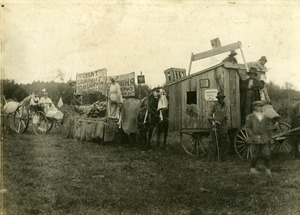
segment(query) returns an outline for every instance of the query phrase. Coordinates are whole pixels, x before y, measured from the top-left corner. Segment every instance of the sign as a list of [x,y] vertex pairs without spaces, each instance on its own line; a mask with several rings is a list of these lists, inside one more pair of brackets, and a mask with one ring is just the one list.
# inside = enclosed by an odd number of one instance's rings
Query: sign
[[111,77],[115,79],[115,80],[120,86],[122,94],[122,96],[126,98],[127,97],[134,97],[135,95],[135,73],[133,72],[127,74],[115,76],[109,76]]
[[216,38],[210,41],[213,49],[216,49],[221,47],[221,43],[219,39],[220,38]]
[[105,88],[106,83],[107,71],[106,69],[101,69],[95,71],[83,73],[78,73],[76,76],[76,94],[80,94],[96,92],[101,92],[104,94],[105,94],[106,86]]
[[208,101],[217,101],[217,98],[216,98],[218,91],[217,89],[208,89],[206,90],[205,91],[205,100]]
[[138,84],[144,84],[145,83],[145,79],[144,75],[139,75],[137,76],[138,82]]
[[241,42],[238,42],[224,46],[218,47],[220,48],[215,48],[215,49],[203,52],[197,54],[193,54],[191,60],[194,61],[195,61],[209,57],[226,52],[237,49],[240,49],[241,47]]
[[200,79],[200,88],[209,88],[210,84],[209,79]]

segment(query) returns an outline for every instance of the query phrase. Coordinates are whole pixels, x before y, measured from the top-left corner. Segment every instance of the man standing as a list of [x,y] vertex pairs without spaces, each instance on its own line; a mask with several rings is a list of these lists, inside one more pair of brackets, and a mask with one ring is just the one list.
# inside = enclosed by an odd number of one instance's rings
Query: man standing
[[242,124],[243,124],[245,117],[252,112],[252,102],[259,100],[261,100],[260,95],[260,91],[259,91],[262,85],[260,83],[257,78],[257,69],[253,67],[251,67],[248,72],[249,78],[243,81],[242,82],[240,88],[241,86],[241,97],[240,95],[241,101],[241,108]]
[[234,56],[238,54],[234,51],[236,50],[232,50],[229,55],[230,56],[226,57],[223,61],[222,59],[222,62],[226,62],[237,63],[237,60]]
[[258,160],[263,160],[265,164],[266,168],[266,174],[271,177],[270,164],[270,152],[269,145],[271,141],[272,132],[271,131],[273,127],[270,119],[264,116],[263,112],[263,108],[264,102],[262,101],[256,101],[252,103],[253,112],[246,117],[245,125],[244,128],[248,130],[250,137],[252,153],[252,159],[250,173],[253,174],[257,174],[256,165]]
[[230,141],[229,140],[227,128],[227,120],[229,119],[228,112],[228,108],[224,101],[225,96],[222,92],[218,92],[216,97],[219,101],[214,105],[212,106],[210,114],[208,119],[212,125],[211,136],[211,141],[209,149],[209,158],[210,160],[214,160],[217,154],[219,160],[219,155],[222,161],[226,159],[228,155],[229,145]]

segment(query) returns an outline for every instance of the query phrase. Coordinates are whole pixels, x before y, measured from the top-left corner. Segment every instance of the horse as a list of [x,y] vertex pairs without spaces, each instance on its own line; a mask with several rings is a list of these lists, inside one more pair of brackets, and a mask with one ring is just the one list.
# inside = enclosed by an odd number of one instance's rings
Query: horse
[[9,131],[14,129],[13,124],[13,117],[14,113],[18,107],[19,107],[20,103],[13,100],[5,100],[5,103],[2,109],[1,110],[1,115],[3,118],[2,124],[2,128],[6,131]]
[[[297,101],[291,108],[290,114],[291,122],[291,129],[293,129],[299,127],[300,127],[300,101]],[[298,159],[300,159],[299,144],[300,135],[300,131],[295,131],[292,135],[290,140],[292,145],[293,145],[295,156]]]
[[120,109],[120,117],[119,122],[121,129],[121,131],[124,135],[125,133],[128,138],[129,136],[129,142],[132,144],[136,142],[136,134],[139,134],[139,140],[145,143],[146,141],[146,127],[144,122],[146,113],[147,111],[147,107],[146,98],[145,98],[141,100],[134,98],[128,98],[130,99],[126,99]]
[[[164,133],[163,146],[164,147],[166,147],[166,143],[168,134],[169,123],[168,118],[169,113],[168,108],[164,108],[160,110],[158,110],[157,110],[159,98],[155,98],[152,93],[147,97],[148,109],[148,113],[146,119],[147,140],[148,147],[151,147],[151,137],[152,139],[154,129],[156,128],[156,144],[158,148],[160,145],[160,139],[161,133]],[[160,116],[160,112],[161,110],[161,118]]]

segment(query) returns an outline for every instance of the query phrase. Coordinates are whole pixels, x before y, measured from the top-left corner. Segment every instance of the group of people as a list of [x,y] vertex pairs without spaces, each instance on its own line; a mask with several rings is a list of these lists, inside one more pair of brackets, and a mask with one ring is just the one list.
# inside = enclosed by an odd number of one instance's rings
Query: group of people
[[[114,78],[110,78],[110,88],[108,94],[108,117],[112,119],[120,119],[120,107],[121,107],[124,100],[123,101],[122,93],[120,85],[116,82]],[[151,90],[152,95],[153,93],[153,98],[157,99],[157,109],[159,118],[162,122],[163,118],[161,109],[168,108],[168,101],[166,97],[166,92],[161,88],[156,87]]]
[[47,113],[50,108],[51,108],[53,104],[52,100],[48,97],[48,93],[47,92],[43,92],[43,95],[40,99],[37,91],[36,91],[31,94],[29,98],[30,98],[30,103],[29,101],[30,106],[30,110],[34,112],[41,111]]
[[[248,79],[242,81],[240,88],[241,94],[241,115],[243,128],[248,130],[248,131],[252,145],[252,159],[250,171],[251,174],[257,174],[258,172],[256,168],[257,163],[260,159],[264,161],[266,168],[266,174],[271,177],[270,164],[270,152],[269,145],[271,141],[272,129],[274,126],[274,119],[279,116],[273,108],[269,109],[268,115],[265,111],[264,107],[270,103],[270,99],[267,92],[266,81],[266,75],[267,69],[265,65],[267,61],[266,57],[263,56],[256,62],[249,63]],[[216,97],[218,101],[212,108],[208,119],[212,125],[211,136],[212,140],[210,145],[209,156],[210,159],[215,159],[217,153],[221,160],[225,160],[228,156],[229,140],[227,130],[228,108],[224,101],[225,96],[223,92],[219,92]],[[222,61],[225,62],[238,63],[234,56],[238,53],[231,51],[230,55]]]

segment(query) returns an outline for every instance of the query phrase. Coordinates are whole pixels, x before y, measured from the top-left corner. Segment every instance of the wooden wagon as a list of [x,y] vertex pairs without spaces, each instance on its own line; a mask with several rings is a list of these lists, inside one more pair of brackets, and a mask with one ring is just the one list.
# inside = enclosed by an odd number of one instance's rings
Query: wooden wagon
[[[89,112],[99,101],[100,103],[104,102],[106,107],[101,111],[98,116],[85,116],[88,114],[83,114],[83,116],[70,117],[68,124],[68,132],[67,136],[73,138],[83,141],[95,140],[99,140],[105,142],[109,142],[114,140],[117,131],[119,126],[117,125],[118,119],[110,118],[108,115],[108,106],[109,104],[107,98],[108,96],[109,86],[107,83],[108,78],[106,69],[100,69],[92,72],[77,74],[76,83],[76,89],[77,95],[81,95],[81,100],[80,102],[86,104],[80,107],[88,110],[83,112]],[[110,76],[114,77],[121,87],[123,98],[128,98],[132,97],[135,93],[135,74],[133,71],[132,73],[124,74],[116,76]]]
[[[242,129],[241,121],[240,96],[240,82],[247,78],[247,68],[246,64],[234,64],[227,62],[223,62],[215,65],[195,73],[187,75],[185,69],[172,68],[165,70],[166,82],[169,98],[169,130],[180,133],[180,140],[183,147],[186,152],[191,155],[203,155],[207,152],[208,146],[208,142],[206,137],[210,135],[211,126],[208,119],[211,108],[217,100],[216,97],[218,91],[223,91],[226,97],[224,101],[228,107],[229,120],[227,121],[229,134],[233,134],[234,140],[234,146],[235,150],[239,156],[244,159],[249,159],[252,155],[252,150],[248,132]],[[292,148],[285,137],[275,138],[271,149],[290,151]],[[227,47],[202,53],[198,54],[200,59],[227,51],[233,49],[240,48],[239,43]],[[276,133],[281,133],[290,129],[289,124],[282,122],[278,122]],[[196,56],[192,54],[192,60]]]

